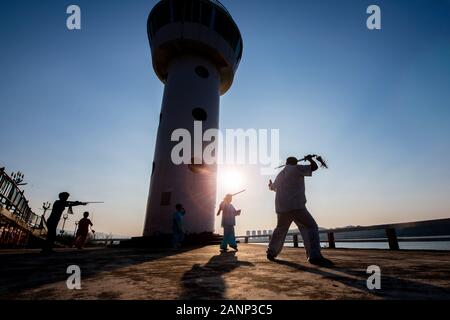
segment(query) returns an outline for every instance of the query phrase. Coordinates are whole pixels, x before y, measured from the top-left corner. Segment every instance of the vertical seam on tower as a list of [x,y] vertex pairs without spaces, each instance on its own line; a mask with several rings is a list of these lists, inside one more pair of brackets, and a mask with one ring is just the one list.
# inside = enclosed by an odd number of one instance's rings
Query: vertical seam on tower
[[216,14],[216,9],[213,5],[212,10],[212,14],[211,18],[210,27],[213,31],[214,30],[214,26]]
[[174,14],[173,10],[174,12],[173,0],[170,0],[169,4],[170,8],[170,16],[171,14],[170,19],[171,23],[175,22],[174,21]]

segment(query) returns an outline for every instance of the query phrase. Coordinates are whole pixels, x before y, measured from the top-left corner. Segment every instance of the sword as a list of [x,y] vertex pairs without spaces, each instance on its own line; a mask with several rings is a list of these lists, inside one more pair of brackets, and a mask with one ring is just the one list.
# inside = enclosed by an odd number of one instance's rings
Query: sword
[[232,196],[233,196],[237,195],[246,191],[246,189],[245,189],[243,190],[242,190],[236,193],[232,194]]
[[[321,167],[326,168],[328,168],[328,166],[324,159],[320,156],[316,155],[312,155],[312,158],[315,158],[320,163]],[[306,161],[306,157],[307,159],[306,155],[304,158],[298,160],[297,162],[299,162]],[[286,166],[286,164],[280,166],[275,168],[275,169],[279,169],[282,168]]]

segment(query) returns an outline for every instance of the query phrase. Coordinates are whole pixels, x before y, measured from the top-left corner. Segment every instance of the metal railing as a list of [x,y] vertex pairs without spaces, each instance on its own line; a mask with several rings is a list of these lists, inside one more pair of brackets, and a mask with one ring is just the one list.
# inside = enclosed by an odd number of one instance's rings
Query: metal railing
[[24,194],[24,190],[20,190],[19,188],[12,178],[5,172],[5,168],[0,168],[0,207],[6,209],[14,219],[15,223],[32,231],[36,229],[46,230],[46,224],[45,219],[33,212],[30,207],[29,203]]
[[88,240],[88,243],[92,244],[103,245],[106,247],[110,246],[119,245],[122,241],[131,240],[127,238],[100,238],[98,239],[92,239]]
[[[389,224],[369,226],[363,226],[339,228],[319,230],[319,234],[326,234],[327,238],[325,241],[321,239],[321,243],[328,243],[328,247],[333,249],[336,248],[336,242],[353,243],[374,242],[388,242],[390,250],[399,250],[399,242],[414,242],[418,241],[422,242],[441,241],[450,241],[450,219],[437,219],[435,220],[431,220],[411,222],[405,223]],[[442,225],[446,235],[436,235],[397,237],[397,231],[401,229],[420,227],[426,227],[431,225]],[[365,231],[373,231],[376,230],[384,230],[385,237],[369,238],[343,238],[335,239],[335,234]],[[266,239],[270,240],[272,236],[271,234],[261,235],[249,235],[235,237],[240,239],[244,239],[245,243],[249,243],[249,239]],[[292,237],[292,242],[294,247],[298,247],[301,240],[299,241],[300,232],[296,232],[287,234]]]

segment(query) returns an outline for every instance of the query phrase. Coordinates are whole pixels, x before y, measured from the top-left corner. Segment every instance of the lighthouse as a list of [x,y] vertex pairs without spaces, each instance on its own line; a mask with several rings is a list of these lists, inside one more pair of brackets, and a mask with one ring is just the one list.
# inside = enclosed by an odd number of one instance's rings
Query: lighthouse
[[[224,94],[230,89],[243,52],[243,44],[240,32],[227,9],[217,0],[162,0],[155,5],[148,16],[147,29],[151,51],[153,70],[164,85],[164,90],[153,162],[151,166],[151,179],[143,235],[148,236],[158,236],[172,233],[172,216],[177,203],[182,204],[186,210],[185,221],[185,232],[189,234],[213,233],[214,229],[214,214],[216,199],[216,183],[217,163],[205,163],[203,159],[194,157],[194,132],[200,122],[202,132],[211,129],[218,129],[220,96]],[[172,150],[179,142],[173,140],[173,132],[178,129],[188,130],[192,138],[191,146],[192,156],[187,163],[175,164],[172,158]],[[202,142],[200,147],[204,148],[209,142]]]

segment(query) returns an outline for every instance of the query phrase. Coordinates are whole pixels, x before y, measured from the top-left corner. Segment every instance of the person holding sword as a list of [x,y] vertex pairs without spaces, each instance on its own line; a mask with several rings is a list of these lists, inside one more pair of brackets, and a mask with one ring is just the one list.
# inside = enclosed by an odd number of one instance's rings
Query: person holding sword
[[226,252],[228,249],[228,245],[236,251],[238,251],[235,235],[234,227],[236,223],[235,220],[235,216],[240,215],[241,210],[236,210],[232,204],[231,205],[233,194],[227,194],[224,199],[220,204],[217,213],[218,217],[222,211],[222,226],[224,230],[223,240],[220,246],[221,252]]
[[276,192],[275,203],[277,218],[277,225],[272,235],[267,251],[267,258],[273,261],[282,250],[286,236],[290,226],[293,221],[297,225],[302,236],[308,261],[312,264],[324,266],[330,266],[334,264],[331,261],[323,257],[321,253],[318,225],[306,207],[305,184],[304,178],[312,176],[312,172],[316,171],[318,167],[317,163],[313,160],[316,156],[322,165],[322,158],[317,156],[309,155],[302,160],[308,161],[310,165],[298,165],[299,160],[294,157],[287,158],[285,167],[278,174],[274,182],[269,180],[269,190]]
[[46,241],[44,242],[42,250],[43,253],[48,253],[53,251],[53,247],[56,236],[56,230],[62,214],[68,206],[70,208],[74,206],[85,205],[88,203],[78,201],[72,202],[74,201],[68,201],[70,194],[67,192],[61,192],[59,195],[59,200],[56,200],[53,204],[51,213],[47,221],[47,228],[48,228]]

